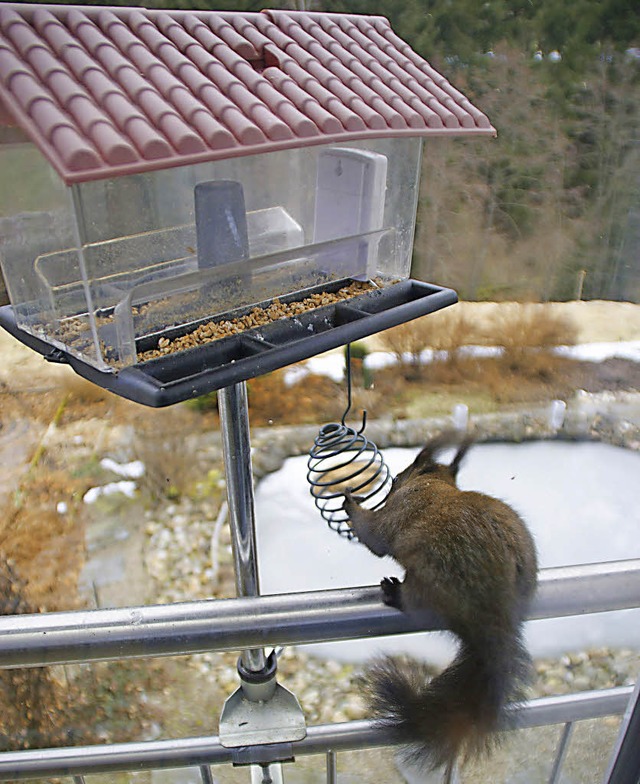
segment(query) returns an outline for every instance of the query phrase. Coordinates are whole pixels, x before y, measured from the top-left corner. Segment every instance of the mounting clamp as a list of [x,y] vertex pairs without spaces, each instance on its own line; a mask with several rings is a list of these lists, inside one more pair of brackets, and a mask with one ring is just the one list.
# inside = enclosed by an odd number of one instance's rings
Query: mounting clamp
[[[276,744],[269,752],[276,753],[276,757],[270,757],[269,761],[291,759],[289,743],[306,737],[306,727],[303,713],[296,697],[276,681],[277,660],[273,651],[267,659],[265,667],[259,671],[250,671],[239,659],[238,668],[241,685],[225,702],[220,718],[219,737],[222,746],[233,748]],[[264,762],[264,749],[256,754],[250,749],[242,748],[242,761],[235,764],[247,764]]]

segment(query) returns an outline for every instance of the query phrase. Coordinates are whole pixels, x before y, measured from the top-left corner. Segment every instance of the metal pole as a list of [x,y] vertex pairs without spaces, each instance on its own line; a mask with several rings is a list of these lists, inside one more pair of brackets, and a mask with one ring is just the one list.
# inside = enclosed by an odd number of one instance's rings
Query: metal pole
[[[218,391],[218,402],[226,478],[230,526],[235,570],[237,597],[258,597],[260,592],[255,537],[255,513],[248,410],[246,384],[243,382]],[[263,648],[250,648],[243,651],[241,657],[245,669],[257,672],[266,669],[266,659]]]
[[[412,616],[383,605],[378,586],[259,597],[124,608],[7,616],[0,617],[0,669],[86,661],[159,656],[282,645],[292,645],[443,629],[442,623],[433,612]],[[640,607],[640,559],[631,560],[542,570],[536,597],[529,613],[529,619],[550,618]]]
[[[304,714],[295,696],[276,681],[277,661],[273,653],[266,658],[262,640],[258,639],[258,644],[241,644],[242,653],[238,662],[239,688],[226,699],[220,715],[219,738],[221,744],[229,748],[249,747],[300,740],[306,733]],[[245,382],[225,388],[219,392],[218,401],[227,484],[227,495],[236,580],[237,595],[247,601],[257,601],[260,593],[255,532],[255,517],[249,422],[246,386]],[[263,769],[263,778],[272,777],[268,767]],[[281,758],[273,757],[265,762],[270,763]],[[275,766],[272,773],[280,772],[280,768]]]
[[202,784],[215,784],[215,782],[212,774],[209,765],[201,765],[200,768],[200,773]]
[[562,773],[562,769],[569,747],[569,743],[573,732],[574,726],[574,722],[567,722],[563,727],[554,762],[549,780],[549,784],[558,784]]
[[640,782],[640,678],[629,701],[620,729],[619,734],[609,765],[605,779],[606,784],[630,784]]
[[[0,781],[6,781],[135,770],[188,767],[227,763],[245,763],[246,748],[235,749],[223,747],[214,735],[180,739],[44,749],[0,753]],[[633,686],[538,699],[517,707],[514,712],[518,728],[538,726],[622,714],[633,691]],[[286,747],[289,757],[369,748],[390,745],[387,731],[376,727],[369,721],[361,720],[344,723],[310,726],[305,738],[295,742],[273,745],[270,750],[275,753],[279,745]]]
[[337,784],[338,781],[337,776],[337,755],[335,751],[329,750],[326,754],[326,762],[327,784]]

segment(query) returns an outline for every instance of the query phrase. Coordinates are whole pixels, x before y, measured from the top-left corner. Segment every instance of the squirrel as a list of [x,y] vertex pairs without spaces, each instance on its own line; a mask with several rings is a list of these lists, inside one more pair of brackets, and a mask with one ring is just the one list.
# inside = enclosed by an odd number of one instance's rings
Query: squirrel
[[[345,491],[344,509],[358,538],[375,556],[391,555],[405,570],[404,579],[384,578],[381,582],[383,603],[406,612],[432,609],[461,641],[453,663],[430,681],[425,664],[386,657],[374,663],[366,676],[370,705],[377,725],[387,729],[393,742],[404,745],[407,759],[425,770],[445,766],[445,781],[451,781],[456,762],[490,751],[497,731],[510,727],[508,702],[522,702],[532,663],[522,639],[523,619],[537,584],[537,557],[535,543],[523,520],[509,505],[484,493],[459,490],[456,483],[459,465],[474,441],[448,431],[428,442],[411,465],[396,476],[383,507],[374,510],[363,508],[349,489]],[[450,465],[436,462],[437,453],[451,446],[458,446]]]

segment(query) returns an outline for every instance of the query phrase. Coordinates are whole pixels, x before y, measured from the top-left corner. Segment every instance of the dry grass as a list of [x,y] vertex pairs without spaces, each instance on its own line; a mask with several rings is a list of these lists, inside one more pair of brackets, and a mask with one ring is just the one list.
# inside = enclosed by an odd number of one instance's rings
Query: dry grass
[[97,403],[101,403],[112,398],[109,392],[78,375],[70,372],[63,377],[60,386],[62,391],[67,397],[85,405],[91,405]]
[[[372,389],[363,389],[362,361],[352,353],[353,401],[350,419],[359,420],[361,409],[366,409],[370,418],[385,416],[425,416],[444,413],[451,399],[464,400],[472,396],[478,403],[478,412],[496,410],[500,404],[528,401],[547,394],[552,386],[558,392],[558,384],[569,363],[548,350],[555,345],[572,343],[576,337],[573,325],[565,319],[543,313],[541,306],[517,305],[488,323],[477,324],[457,308],[447,308],[383,332],[377,336],[378,345],[395,355],[398,366],[374,372]],[[345,382],[338,384],[325,377],[310,375],[290,386],[284,383],[285,371],[276,371],[247,382],[251,426],[300,424],[340,420],[346,404]],[[504,352],[501,358],[479,359],[465,354],[464,347],[478,344],[504,346]],[[434,352],[434,361],[423,365],[420,359],[422,352],[429,349]],[[197,405],[202,408],[215,406],[215,398],[211,396]]]
[[557,346],[575,344],[577,336],[577,327],[571,320],[534,303],[530,303],[513,308],[504,308],[497,312],[490,323],[482,332],[485,343],[502,346],[506,353],[517,353],[534,349],[548,350]]
[[339,418],[345,406],[345,387],[324,376],[310,375],[288,387],[284,380],[284,371],[277,371],[248,381],[248,400],[251,424],[255,426],[296,424],[312,423]]
[[[82,695],[68,693],[63,684],[54,677],[51,668],[36,668],[0,671],[0,751],[69,744],[68,721],[69,713],[76,709],[83,701]],[[27,583],[19,577],[13,563],[4,558],[0,558],[0,615],[19,614],[36,612],[37,608],[26,598]],[[83,739],[90,739],[86,724]]]
[[[158,711],[139,697],[145,692],[162,691],[164,681],[162,663],[121,661],[67,668],[59,666],[18,669],[0,671],[0,751],[66,746],[103,740],[118,742],[138,737],[142,728],[158,717]],[[19,577],[14,565],[4,558],[0,558],[0,615],[34,613],[39,609],[27,599],[28,583]]]
[[498,401],[505,383],[516,384],[523,381],[531,381],[550,382],[563,368],[567,362],[552,351],[557,346],[575,344],[577,333],[575,325],[568,319],[541,309],[539,305],[529,304],[513,310],[505,310],[495,316],[485,333],[486,342],[503,347],[503,354],[498,357],[486,379],[487,387],[495,392]]
[[194,416],[194,412],[181,405],[169,408],[157,409],[143,409],[134,420],[134,432],[133,449],[135,457],[144,463],[145,472],[139,481],[139,486],[151,503],[162,503],[170,499],[176,499],[190,492],[192,488],[201,478],[195,465],[192,449],[189,444],[189,435],[197,427],[202,430],[202,421]]
[[451,363],[457,362],[463,346],[478,342],[479,337],[478,330],[468,318],[454,308],[439,311],[395,327],[380,334],[378,340],[383,349],[392,353],[401,367],[406,378],[420,378],[424,372],[419,358],[423,351],[430,349],[439,354],[444,354],[447,361]]
[[[48,610],[63,610],[76,608],[77,581],[84,562],[84,527],[80,509],[81,496],[87,486],[84,482],[71,478],[66,472],[53,468],[44,460],[40,466],[29,473],[7,509],[0,528],[0,558],[11,559],[12,566],[24,581],[24,595],[30,606]],[[57,509],[58,500],[67,503],[67,511],[62,515]]]
[[[570,320],[552,313],[542,305],[513,303],[501,308],[493,318],[476,324],[454,307],[437,312],[382,333],[378,338],[379,343],[396,357],[404,379],[403,384],[398,384],[398,368],[376,372],[375,387],[388,409],[392,408],[396,416],[425,416],[442,414],[452,401],[472,401],[471,407],[479,413],[497,409],[501,406],[540,400],[571,393],[573,363],[551,351],[554,347],[576,342],[576,327]],[[463,348],[469,345],[485,345],[502,347],[502,352],[494,357],[484,358],[464,353]],[[433,361],[424,364],[420,363],[420,353],[428,349],[434,352]]]
[[[408,378],[417,378],[428,373],[429,378],[444,382],[447,372],[459,381],[460,372],[451,373],[451,366],[458,366],[462,361],[462,349],[466,346],[479,344],[503,347],[503,361],[506,366],[515,368],[516,364],[526,372],[526,366],[532,362],[534,353],[538,355],[560,345],[574,344],[578,330],[569,319],[553,313],[539,305],[513,303],[512,307],[502,308],[488,324],[474,324],[469,318],[455,308],[445,309],[383,332],[378,339],[383,348],[393,353]],[[433,365],[427,372],[420,362],[420,354],[428,348],[435,352]],[[449,366],[446,373],[442,373],[443,364]],[[467,372],[474,363],[467,363]]]

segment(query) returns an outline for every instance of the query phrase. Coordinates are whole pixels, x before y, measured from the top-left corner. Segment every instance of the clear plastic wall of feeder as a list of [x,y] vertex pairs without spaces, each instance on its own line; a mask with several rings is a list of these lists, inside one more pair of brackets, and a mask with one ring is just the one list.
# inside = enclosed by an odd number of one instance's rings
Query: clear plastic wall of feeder
[[389,139],[336,146],[328,145],[257,155],[84,183],[65,188],[34,147],[22,146],[24,167],[37,171],[38,187],[29,187],[35,174],[14,179],[15,199],[5,202],[0,241],[0,260],[18,326],[103,370],[121,368],[141,361],[141,346],[162,348],[163,342],[203,324],[220,325],[249,315],[256,306],[266,307],[275,298],[293,301],[337,283],[358,281],[373,286],[385,286],[409,276],[414,230],[421,148],[419,139]]

